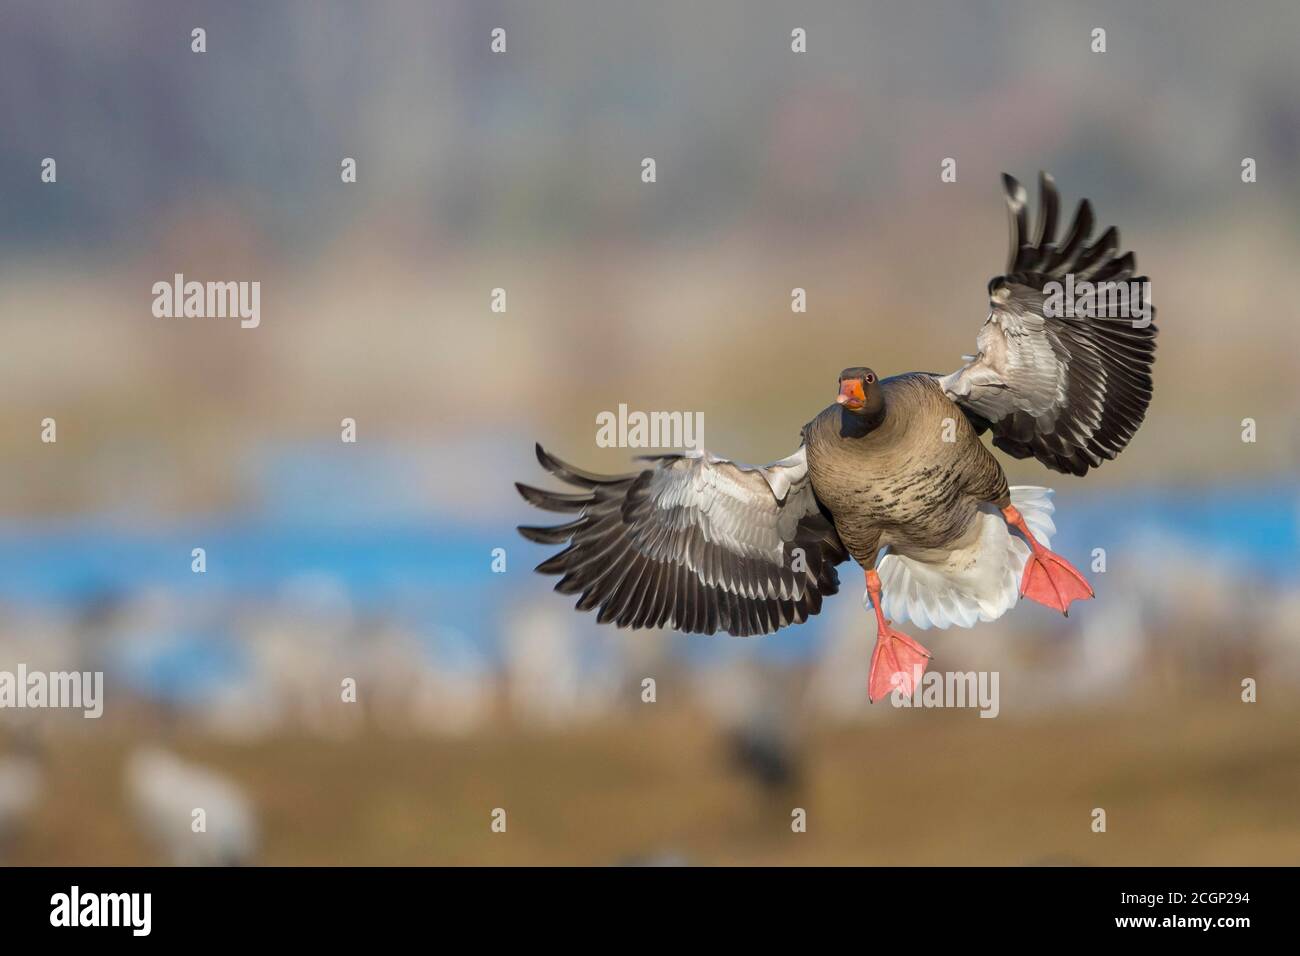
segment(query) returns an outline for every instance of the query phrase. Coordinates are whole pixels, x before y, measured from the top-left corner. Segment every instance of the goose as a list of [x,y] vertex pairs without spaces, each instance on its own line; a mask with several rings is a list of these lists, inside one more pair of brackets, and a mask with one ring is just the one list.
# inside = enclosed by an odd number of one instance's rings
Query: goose
[[988,282],[990,309],[977,335],[977,353],[951,374],[910,372],[881,379],[869,366],[846,367],[837,378],[837,399],[803,427],[797,452],[765,466],[749,466],[699,450],[642,457],[643,468],[621,475],[596,474],[565,463],[536,445],[539,465],[575,490],[556,492],[516,483],[520,495],[534,507],[575,516],[558,526],[520,526],[519,532],[534,543],[568,545],[536,566],[539,573],[561,576],[554,590],[579,596],[575,606],[621,628],[669,628],[688,633],[760,636],[809,619],[839,587],[837,566],[851,557],[865,572],[864,605],[875,611],[876,633],[866,692],[873,703],[894,690],[911,697],[932,655],[922,644],[893,626],[895,621],[942,629],[997,620],[1025,597],[1067,615],[1072,602],[1095,597],[1086,577],[1048,545],[1055,531],[1051,488],[1009,485],[1001,464],[981,437],[989,432],[993,447],[1017,459],[1032,457],[1050,470],[1080,476],[1119,455],[1139,428],[1151,399],[1156,330],[1149,301],[1139,319],[1096,314],[1098,297],[1062,304],[1061,290],[1142,286],[1133,253],[1121,254],[1114,226],[1089,243],[1095,220],[1090,201],[1083,199],[1063,240],[1056,241],[1060,201],[1053,178],[1040,172],[1037,228],[1029,233],[1026,190],[1012,175],[1002,175],[1011,230],[1006,272]]
[[19,736],[14,753],[0,756],[0,863],[4,863],[18,843],[26,827],[30,825],[46,783],[44,752],[31,736]]
[[[256,814],[250,798],[232,779],[200,765],[184,761],[169,751],[148,744],[131,752],[123,771],[127,800],[145,836],[169,865],[234,866],[250,865],[256,855],[258,842]],[[194,830],[199,810],[203,811],[204,829]]]

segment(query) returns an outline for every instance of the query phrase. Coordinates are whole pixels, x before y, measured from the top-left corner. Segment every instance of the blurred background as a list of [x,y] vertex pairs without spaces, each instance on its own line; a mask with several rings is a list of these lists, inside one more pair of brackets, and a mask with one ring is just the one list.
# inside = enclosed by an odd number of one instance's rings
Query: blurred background
[[[1300,860],[1300,441],[1294,265],[1300,253],[1300,8],[1292,3],[771,3],[381,2],[174,3],[8,0],[0,53],[0,670],[103,670],[106,713],[0,710],[0,861],[17,864],[242,863],[295,864],[1293,864]],[[853,566],[819,618],[760,640],[600,629],[531,570],[544,554],[513,531],[543,518],[516,497],[513,480],[551,485],[531,456],[535,439],[582,467],[622,472],[632,451],[595,447],[595,414],[619,408],[703,411],[710,451],[762,463],[794,451],[801,425],[831,401],[841,367],[949,371],[971,350],[1007,245],[1000,172],[1031,182],[1040,168],[1053,171],[1067,205],[1087,195],[1151,277],[1161,333],[1153,407],[1129,450],[1082,481],[1007,460],[1011,481],[1055,486],[1059,550],[1086,571],[1105,548],[1096,599],[1065,620],[1030,605],[990,625],[923,635],[942,670],[998,670],[1001,715],[868,705],[864,687],[874,631]],[[189,279],[260,281],[262,321],[153,318],[151,285],[181,272]],[[508,31],[505,56],[488,51],[494,27]],[[791,288],[807,289],[807,314],[791,313]],[[1091,833],[1093,807],[1107,810],[1108,833]],[[642,158],[656,158],[658,182],[641,183]],[[188,827],[195,806],[208,811],[206,835]],[[790,52],[793,28],[807,30],[808,53]],[[342,158],[357,160],[357,183],[340,182]],[[792,808],[808,811],[807,833],[791,833]],[[43,158],[57,159],[57,183],[40,182]],[[489,310],[494,287],[507,289],[507,313]],[[939,181],[943,158],[957,159],[957,182]],[[1241,703],[1243,679],[1258,681],[1258,703]],[[490,832],[495,807],[508,811],[507,834]],[[193,28],[207,30],[207,53],[190,52]],[[1242,158],[1257,160],[1258,182],[1242,183]],[[1090,52],[1094,27],[1106,29],[1107,52]],[[44,418],[57,420],[57,443],[40,441]],[[340,441],[342,419],[356,419],[357,442]],[[657,680],[657,702],[641,702],[643,678]]]

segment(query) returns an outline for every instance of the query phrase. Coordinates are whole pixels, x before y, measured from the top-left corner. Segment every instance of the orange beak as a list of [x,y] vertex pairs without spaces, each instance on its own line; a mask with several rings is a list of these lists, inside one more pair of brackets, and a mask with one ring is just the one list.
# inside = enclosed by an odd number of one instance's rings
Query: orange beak
[[862,379],[844,379],[840,384],[840,391],[836,402],[852,410],[857,410],[865,406],[865,397]]

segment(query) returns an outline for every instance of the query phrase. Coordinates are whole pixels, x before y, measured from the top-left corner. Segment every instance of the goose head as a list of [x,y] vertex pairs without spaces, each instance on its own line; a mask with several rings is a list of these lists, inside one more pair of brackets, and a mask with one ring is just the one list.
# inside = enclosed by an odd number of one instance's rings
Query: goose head
[[839,390],[836,402],[850,414],[866,419],[877,419],[882,415],[884,408],[884,399],[877,376],[872,369],[864,367],[847,368],[840,374],[838,382]]

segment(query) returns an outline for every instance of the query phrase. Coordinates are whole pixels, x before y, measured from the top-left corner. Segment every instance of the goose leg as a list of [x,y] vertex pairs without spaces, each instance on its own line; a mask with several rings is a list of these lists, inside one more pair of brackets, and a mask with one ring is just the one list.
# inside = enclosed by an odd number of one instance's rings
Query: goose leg
[[924,672],[931,655],[928,650],[909,636],[892,628],[883,613],[881,599],[881,583],[878,573],[874,569],[865,571],[867,590],[872,603],[877,622],[877,637],[871,660],[867,694],[871,703],[882,699],[896,688],[909,698],[915,690],[914,679]]
[[1068,615],[1068,608],[1073,601],[1091,599],[1095,593],[1084,576],[1065,559],[1040,544],[1031,533],[1018,509],[1010,505],[1002,510],[1005,520],[1022,534],[1031,548],[1031,553],[1026,563],[1021,584],[1021,595]]

